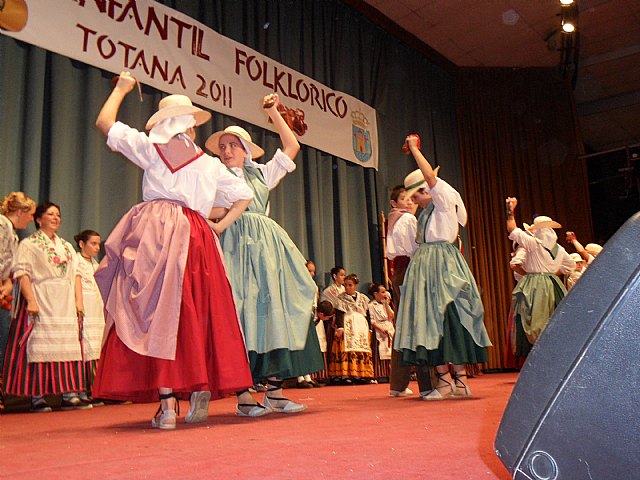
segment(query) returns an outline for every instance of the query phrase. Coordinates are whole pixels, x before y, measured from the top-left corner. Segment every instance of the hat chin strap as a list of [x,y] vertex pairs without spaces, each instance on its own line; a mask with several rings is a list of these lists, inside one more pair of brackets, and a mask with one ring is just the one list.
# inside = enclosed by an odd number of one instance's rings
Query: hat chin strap
[[259,164],[252,160],[252,156],[251,151],[248,145],[245,141],[244,139],[239,136],[237,136],[237,137],[241,143],[246,153],[246,154],[244,161],[244,165],[246,166],[255,167]]

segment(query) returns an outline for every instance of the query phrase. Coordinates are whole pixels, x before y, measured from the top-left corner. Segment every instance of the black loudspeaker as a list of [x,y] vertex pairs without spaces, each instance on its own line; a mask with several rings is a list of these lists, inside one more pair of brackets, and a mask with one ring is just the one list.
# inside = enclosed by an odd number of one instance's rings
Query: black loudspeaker
[[503,416],[495,441],[496,453],[515,479],[640,479],[640,213],[636,213],[620,228],[557,308],[524,365]]

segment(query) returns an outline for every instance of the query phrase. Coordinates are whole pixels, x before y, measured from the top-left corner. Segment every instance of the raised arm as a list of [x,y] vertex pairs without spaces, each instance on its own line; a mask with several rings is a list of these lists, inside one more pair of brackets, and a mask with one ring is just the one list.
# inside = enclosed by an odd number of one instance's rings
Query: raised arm
[[129,72],[123,71],[120,75],[118,81],[110,95],[105,102],[96,120],[96,126],[106,137],[110,129],[116,121],[118,112],[121,104],[125,96],[134,88],[136,81]]
[[405,140],[410,153],[412,154],[429,187],[432,188],[436,185],[437,179],[436,173],[430,164],[421,152],[418,146],[418,142],[419,140],[417,135],[408,135]]
[[582,257],[585,262],[589,262],[589,254],[578,240],[575,233],[569,230],[566,234],[566,241],[572,244],[578,254]]
[[300,150],[300,144],[292,131],[278,110],[280,102],[278,94],[273,93],[264,97],[263,104],[268,115],[279,134],[282,144],[282,150],[287,156],[293,160]]
[[509,197],[505,200],[506,206],[507,218],[506,223],[506,227],[509,234],[518,227],[517,226],[514,215],[515,209],[517,205],[517,198],[513,197]]

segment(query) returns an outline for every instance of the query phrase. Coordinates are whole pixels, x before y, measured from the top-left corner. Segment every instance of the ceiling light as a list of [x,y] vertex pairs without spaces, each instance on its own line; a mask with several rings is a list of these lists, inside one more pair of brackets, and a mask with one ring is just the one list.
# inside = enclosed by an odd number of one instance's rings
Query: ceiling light
[[563,6],[567,6],[573,4],[574,2],[574,0],[560,0],[560,2]]
[[567,5],[563,5],[561,15],[561,28],[564,33],[571,33],[575,32],[577,28],[578,14],[578,10],[574,2],[573,4]]

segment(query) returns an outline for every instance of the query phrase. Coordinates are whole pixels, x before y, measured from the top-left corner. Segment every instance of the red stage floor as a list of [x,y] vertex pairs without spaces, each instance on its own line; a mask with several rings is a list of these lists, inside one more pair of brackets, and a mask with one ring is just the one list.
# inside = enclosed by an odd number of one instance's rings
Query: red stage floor
[[[289,415],[275,413],[258,419],[236,417],[234,397],[210,403],[210,417],[206,423],[191,426],[183,422],[189,404],[184,402],[176,431],[160,431],[150,428],[150,420],[157,407],[153,404],[107,406],[81,411],[56,411],[44,414],[12,413],[0,416],[0,478],[5,479],[187,479],[406,479],[510,479],[510,475],[494,454],[493,443],[503,410],[517,378],[515,373],[485,374],[468,382],[475,397],[467,400],[421,401],[418,396],[395,398],[388,397],[388,385],[336,386],[308,390],[287,389],[290,398],[309,404],[305,412]],[[417,384],[411,383],[411,388],[417,392]]]

